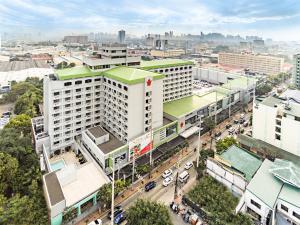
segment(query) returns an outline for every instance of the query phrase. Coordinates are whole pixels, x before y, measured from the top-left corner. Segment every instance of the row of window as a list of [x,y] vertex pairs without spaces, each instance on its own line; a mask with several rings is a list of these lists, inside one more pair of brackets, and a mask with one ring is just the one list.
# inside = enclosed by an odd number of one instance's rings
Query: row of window
[[186,66],[182,67],[175,67],[163,69],[158,69],[154,70],[154,72],[161,73],[165,73],[175,71],[187,69],[192,69],[192,66]]
[[74,84],[77,85],[79,85],[84,83],[88,84],[86,83],[92,83],[93,81],[95,82],[99,82],[101,81],[101,77],[99,78],[94,78],[96,79],[88,78],[84,80],[80,80],[70,81],[64,82],[64,86],[67,87],[65,86],[70,86]]
[[[281,204],[281,209],[286,212],[288,213],[289,211],[288,207],[284,206],[286,205]],[[292,214],[293,216],[299,220],[300,220],[300,214],[297,213],[293,211]]]
[[123,90],[126,91],[128,91],[128,87],[122,84],[110,79],[104,77],[103,79],[103,83],[106,84],[106,83]]

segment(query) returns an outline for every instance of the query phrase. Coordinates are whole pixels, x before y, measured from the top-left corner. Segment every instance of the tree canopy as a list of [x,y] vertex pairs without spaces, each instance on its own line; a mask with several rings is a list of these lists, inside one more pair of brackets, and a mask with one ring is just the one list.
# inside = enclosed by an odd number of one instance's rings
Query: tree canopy
[[168,210],[164,204],[153,202],[146,200],[138,199],[134,205],[129,208],[127,215],[127,224],[130,225],[172,225],[172,224]]
[[227,149],[228,148],[233,145],[237,145],[237,141],[233,138],[235,137],[225,137],[225,138],[221,140],[216,143],[216,148],[217,152],[220,152]]
[[203,176],[198,183],[195,188],[188,193],[188,197],[193,201],[198,204],[208,213],[209,219],[209,225],[233,225],[237,224],[242,225],[252,225],[251,220],[246,215],[240,214],[235,215],[234,210],[238,203],[238,198],[234,197],[225,186],[220,183],[213,178],[209,176]]

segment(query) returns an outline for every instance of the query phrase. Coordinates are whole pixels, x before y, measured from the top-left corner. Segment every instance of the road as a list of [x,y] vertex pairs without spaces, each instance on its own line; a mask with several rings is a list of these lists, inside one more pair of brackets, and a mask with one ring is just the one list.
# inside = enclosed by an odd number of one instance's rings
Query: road
[[[135,201],[139,198],[147,199],[160,202],[168,206],[169,210],[169,204],[173,201],[175,188],[174,184],[167,187],[163,187],[162,182],[163,180],[161,176],[162,171],[157,175],[155,181],[157,182],[157,186],[149,192],[144,192],[144,185],[138,187],[133,190],[133,192],[129,197],[122,200],[120,205],[126,210],[133,205]],[[193,150],[198,147],[198,135],[194,135],[188,139],[189,145],[189,154],[183,158],[179,157],[180,166],[177,168],[178,165],[177,160],[171,163],[163,163],[170,166],[163,169],[172,168],[173,172],[173,176],[175,177],[176,173],[184,170],[184,164],[187,162],[191,162],[196,160],[196,155]],[[196,172],[194,167],[189,170],[190,178],[187,184],[180,188],[180,193],[183,194],[189,191],[196,183]],[[232,124],[234,119],[238,119],[240,117],[240,113],[238,112],[230,118],[218,125],[215,129],[222,132],[221,139],[229,135],[225,125],[229,123]],[[173,224],[178,225],[184,224],[182,218],[170,211],[170,213]],[[95,212],[86,219],[85,219],[76,224],[79,225],[85,225],[87,220],[90,221],[96,218],[99,218],[99,213]],[[209,146],[210,137],[208,133],[202,135],[201,138],[202,143],[206,142]],[[107,218],[107,214],[105,214],[100,218],[103,220],[103,224],[110,224],[110,222]],[[249,120],[251,113],[247,112],[245,116],[247,122]],[[237,124],[232,125],[237,129],[239,125]],[[213,141],[213,150],[215,146],[215,141]],[[252,128],[247,127],[247,131]]]
[[[179,174],[184,170],[184,166],[186,162],[192,162],[195,158],[195,154],[190,154],[180,162],[180,165],[175,165],[171,167],[173,174],[174,182],[165,188],[162,183],[163,179],[161,176],[154,180],[157,182],[157,186],[153,189],[148,192],[145,192],[142,186],[134,195],[127,199],[121,204],[122,208],[126,211],[129,207],[133,205],[138,198],[151,200],[152,201],[156,201],[166,205],[168,208],[170,203],[174,200],[175,184],[175,179],[177,171]],[[187,171],[190,173],[190,177],[188,181],[185,185],[179,185],[179,192],[182,195],[187,192],[192,188],[195,183],[196,177],[196,172],[193,166]],[[101,218],[105,225],[110,223],[106,215]],[[177,219],[178,221],[178,216],[174,214],[175,217],[172,219]],[[172,222],[176,225],[176,220]]]

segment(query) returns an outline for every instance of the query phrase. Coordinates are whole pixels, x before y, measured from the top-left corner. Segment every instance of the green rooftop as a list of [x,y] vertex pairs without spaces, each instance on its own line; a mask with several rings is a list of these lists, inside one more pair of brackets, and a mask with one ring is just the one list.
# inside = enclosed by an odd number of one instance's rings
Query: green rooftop
[[249,191],[272,209],[274,208],[277,198],[281,190],[281,188],[283,184],[280,180],[275,178],[269,171],[272,165],[271,161],[267,159],[265,159],[261,166],[247,187],[248,192]]
[[88,77],[99,76],[101,75],[101,72],[95,72],[91,71],[88,67],[82,66],[80,67],[75,67],[64,69],[57,70],[55,71],[57,75],[59,80],[66,80],[80,78]]
[[252,179],[253,176],[259,168],[261,166],[262,162],[258,157],[247,151],[234,145],[230,147],[220,155],[221,158],[230,164],[232,168],[243,173],[248,182]]
[[224,94],[215,92],[211,92],[200,96],[196,95],[194,95],[186,97],[176,100],[164,103],[163,109],[164,113],[165,113],[172,116],[176,118],[179,118],[195,111],[216,102],[216,96],[218,101],[224,98],[225,96]]
[[178,59],[163,59],[161,60],[143,61],[141,61],[140,67],[145,70],[149,70],[154,69],[163,68],[175,66],[189,65],[193,65],[195,64],[191,61],[184,60]]
[[278,197],[278,199],[280,199],[289,203],[299,208],[300,208],[300,189],[292,186],[288,184],[284,184],[282,189]]
[[123,83],[131,85],[132,84],[143,83],[146,77],[151,77],[155,80],[164,78],[164,75],[147,71],[130,67],[117,67],[103,72],[102,74],[106,77],[116,80]]
[[97,76],[104,76],[129,85],[140,83],[143,83],[146,77],[151,77],[155,80],[164,78],[164,75],[147,71],[130,67],[118,67],[108,70],[100,72],[95,72],[91,71],[88,67],[82,66],[80,67],[75,67],[66,69],[56,70],[56,74],[57,74],[59,80],[65,80]]

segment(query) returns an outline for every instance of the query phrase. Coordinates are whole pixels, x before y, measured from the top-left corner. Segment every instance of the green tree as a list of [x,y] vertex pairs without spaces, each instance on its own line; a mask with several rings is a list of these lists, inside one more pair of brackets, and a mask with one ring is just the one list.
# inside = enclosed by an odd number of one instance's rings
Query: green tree
[[20,132],[25,133],[27,134],[31,132],[31,117],[28,115],[24,114],[20,114],[12,118],[5,126],[7,128],[13,128],[20,131]]
[[204,126],[209,130],[210,140],[210,151],[212,148],[212,142],[214,137],[213,136],[213,132],[216,125],[214,119],[212,117],[208,117],[204,119]]
[[100,206],[101,207],[105,208],[107,208],[105,209],[110,208],[111,204],[111,197],[112,193],[111,184],[104,184],[99,190],[97,194],[97,201],[99,202]]
[[228,148],[233,145],[237,145],[237,141],[232,137],[225,137],[225,138],[221,140],[216,143],[216,148],[217,152],[220,152],[227,149]]
[[256,95],[264,95],[272,91],[272,86],[270,84],[266,83],[262,84],[257,86],[255,91]]
[[172,224],[168,210],[165,205],[159,203],[153,202],[151,202],[147,200],[138,199],[135,203],[136,204],[129,208],[127,215],[127,224],[130,225],[172,225]]
[[27,91],[27,92],[20,96],[16,102],[15,105],[14,109],[14,113],[18,115],[21,114],[26,114],[30,116],[31,117],[36,117],[39,111],[39,105],[42,101],[42,94],[38,91]]
[[19,97],[20,96],[24,94],[25,92],[30,91],[34,91],[38,89],[32,84],[27,82],[19,82],[12,86],[12,87],[10,92],[3,95],[3,101],[6,102],[15,102]]
[[63,69],[68,67],[68,63],[64,61],[63,61],[58,64],[57,65],[57,69]]
[[71,62],[68,67],[71,68],[76,66],[77,65],[73,62]]
[[18,161],[14,158],[8,154],[1,152],[0,153],[0,194],[10,197],[13,192],[13,190],[15,179],[18,169]]

